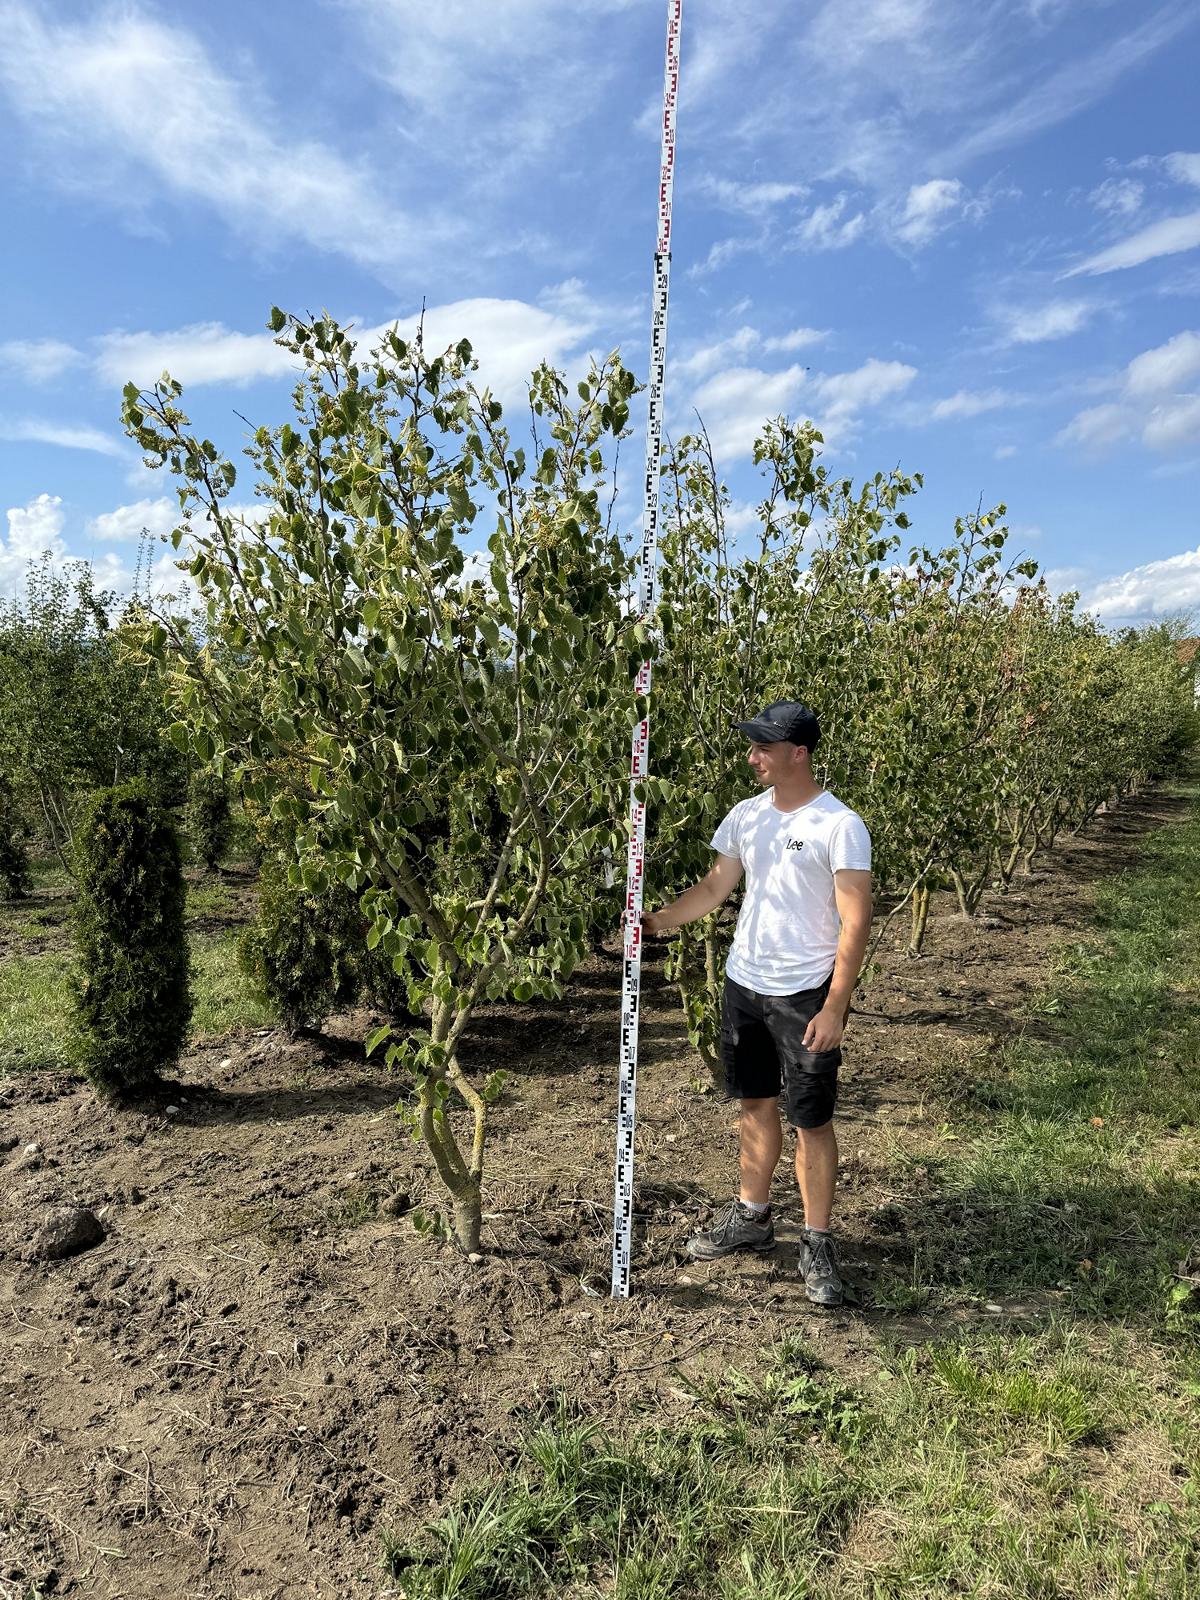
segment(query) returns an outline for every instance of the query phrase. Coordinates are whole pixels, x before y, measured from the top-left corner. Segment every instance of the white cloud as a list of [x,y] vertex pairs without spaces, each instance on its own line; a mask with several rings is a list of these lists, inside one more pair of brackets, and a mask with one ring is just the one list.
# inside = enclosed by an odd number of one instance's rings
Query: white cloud
[[1131,178],[1109,178],[1091,191],[1088,198],[1097,209],[1109,215],[1129,217],[1141,208],[1145,185]]
[[719,466],[733,457],[748,454],[766,419],[792,411],[805,383],[805,368],[793,365],[776,374],[749,367],[732,367],[712,376],[691,394],[689,407],[698,411],[707,429]]
[[130,541],[139,539],[144,531],[156,538],[168,534],[179,524],[181,517],[178,501],[167,496],[140,500],[99,515],[89,522],[88,531],[93,537],[108,541]]
[[1093,255],[1062,275],[1067,278],[1082,275],[1094,276],[1134,267],[1158,258],[1188,251],[1200,245],[1200,210],[1167,218],[1146,227],[1128,238]]
[[1098,451],[1127,437],[1130,431],[1130,423],[1125,409],[1114,403],[1105,403],[1080,411],[1058,435],[1058,442],[1076,445],[1088,451]]
[[[546,293],[547,307],[516,300],[475,298],[429,308],[424,313],[426,348],[441,349],[468,337],[480,362],[479,380],[490,385],[501,399],[521,398],[529,374],[542,359],[560,364],[580,350],[597,325],[601,313],[578,280],[567,280]],[[219,383],[244,384],[259,380],[291,376],[299,367],[295,357],[276,343],[272,333],[240,334],[217,322],[161,332],[114,333],[101,337],[95,367],[102,381],[116,386],[131,380],[146,386],[166,370],[187,387]],[[421,314],[414,311],[392,322],[356,330],[356,343],[369,352],[394,324],[408,337],[414,333]]]
[[1131,361],[1126,370],[1125,384],[1127,393],[1133,397],[1161,394],[1165,391],[1177,389],[1200,372],[1200,332],[1188,330],[1177,334],[1163,345],[1142,353]]
[[830,330],[822,330],[806,327],[801,327],[781,335],[768,337],[763,340],[762,348],[767,352],[791,353],[799,349],[822,343],[828,339]]
[[47,420],[27,418],[5,421],[0,419],[0,439],[21,442],[41,443],[65,448],[76,449],[112,456],[122,456],[126,450],[119,439],[90,426],[71,426]]
[[1168,173],[1179,181],[1200,187],[1200,152],[1173,152],[1164,158],[1164,165]]
[[[508,405],[522,401],[530,373],[543,360],[562,366],[580,353],[585,341],[594,332],[594,317],[564,316],[515,299],[475,298],[428,309],[424,315],[424,335],[427,349],[440,350],[466,337],[471,343],[480,366],[478,381],[489,386],[500,401]],[[402,336],[409,337],[415,332],[420,314],[412,313],[397,321]],[[392,323],[383,328],[365,331],[360,340],[369,348]]]
[[826,0],[815,16],[811,30],[811,40],[814,45],[825,48],[848,68],[860,61],[872,58],[881,48],[910,46],[920,42],[936,20],[931,0]]
[[866,217],[861,211],[847,217],[846,212],[849,205],[849,195],[842,193],[829,203],[816,206],[793,232],[792,237],[801,248],[815,250],[834,250],[848,247],[860,237],[866,225]]
[[819,376],[813,384],[818,406],[816,420],[828,443],[846,444],[860,411],[875,407],[906,390],[917,376],[917,369],[904,363],[871,358],[856,369],[843,373]]
[[762,339],[757,329],[749,326],[743,326],[730,335],[712,344],[700,344],[673,363],[674,370],[680,377],[699,379],[727,364],[731,359],[743,357],[761,347]]
[[762,525],[757,504],[752,502],[733,500],[725,509],[725,523],[727,534],[731,540],[737,540],[752,532],[758,532]]
[[65,558],[66,548],[62,536],[65,518],[60,497],[44,493],[28,501],[25,506],[9,508],[6,513],[8,528],[7,539],[0,539],[0,593],[11,596],[19,592],[24,584],[28,564],[48,550],[57,562]]
[[1164,452],[1193,445],[1200,445],[1200,394],[1163,400],[1154,406],[1145,420],[1142,430],[1143,443],[1150,449]]
[[1111,623],[1150,622],[1200,605],[1200,548],[1138,566],[1124,573],[1100,581],[1082,595],[1082,607]]
[[82,354],[71,345],[55,339],[15,340],[0,344],[0,366],[19,373],[27,382],[42,384],[51,382],[84,360]]
[[[1024,140],[1069,118],[1107,93],[1121,77],[1169,43],[1190,22],[1189,7],[1165,5],[1120,36],[1114,37],[1086,55],[1073,51],[1067,64],[1048,73],[1021,97],[1005,97],[1003,106],[943,154],[941,165],[947,169],[960,168],[984,154]],[[997,87],[1005,87],[1005,79],[996,77],[993,63],[988,99],[993,98]],[[976,60],[984,72],[988,72],[988,52],[979,50]],[[1028,40],[1024,40],[1022,49],[1028,63]],[[978,29],[978,12],[969,14]]]
[[705,257],[700,261],[688,267],[687,276],[693,278],[705,276],[719,270],[730,260],[741,254],[745,254],[757,247],[762,242],[754,237],[738,237],[734,236],[714,241]]
[[220,323],[209,322],[167,331],[112,332],[99,338],[95,369],[102,382],[118,387],[129,381],[147,387],[165,371],[188,387],[217,383],[240,385],[266,378],[287,376],[299,369],[296,357],[276,344],[272,333],[243,334],[229,329]]
[[966,419],[1017,403],[1019,398],[999,388],[985,391],[975,391],[959,390],[954,394],[934,403],[929,412],[930,420],[935,421]]
[[1014,444],[1004,444],[996,447],[993,453],[996,460],[1001,461],[1010,459],[1016,456],[1019,452],[1019,447]]
[[677,403],[681,413],[698,412],[708,430],[718,464],[722,467],[733,458],[748,454],[765,421],[780,415],[814,421],[830,446],[845,447],[852,441],[860,416],[906,390],[918,374],[916,368],[897,362],[871,358],[855,369],[844,372],[810,375],[797,363],[775,373],[742,364],[713,373]]
[[1148,449],[1165,452],[1200,444],[1200,396],[1184,387],[1200,375],[1200,332],[1185,330],[1162,345],[1141,353],[1128,363],[1120,381],[1120,399],[1083,410],[1059,434],[1059,442],[1097,451],[1124,438],[1139,438]]
[[828,337],[828,331],[809,328],[798,328],[780,335],[765,336],[756,328],[746,325],[715,343],[697,345],[673,363],[673,370],[684,378],[699,379],[735,361],[742,361],[749,355],[760,352],[790,354],[799,349],[820,343]]
[[1011,307],[1001,309],[998,314],[1004,326],[1005,342],[1016,344],[1031,344],[1054,340],[1070,336],[1081,330],[1098,309],[1093,303],[1080,300],[1059,300],[1049,302],[1041,306],[1021,308]]
[[0,83],[47,155],[47,169],[59,185],[73,186],[129,212],[141,210],[157,191],[190,207],[203,206],[264,247],[298,239],[378,269],[396,269],[408,262],[429,260],[429,248],[445,241],[446,231],[431,210],[416,228],[364,169],[313,138],[291,139],[280,129],[285,120],[254,81],[238,81],[213,60],[194,33],[126,8],[104,8],[79,21],[61,19],[22,0],[0,0],[5,49],[0,58]]
[[[612,49],[614,38],[628,37],[630,24],[614,25],[612,14],[636,8],[634,0],[580,0],[568,8],[549,0],[459,0],[345,0],[342,9],[357,17],[363,36],[362,65],[384,82],[402,105],[401,115],[391,119],[417,162],[430,164],[446,151],[458,177],[476,170],[480,194],[511,171],[523,169],[547,154],[557,155],[575,127],[605,102],[610,79],[630,66],[627,51]],[[703,66],[693,50],[689,66],[692,79]]]
[[758,216],[790,201],[804,198],[809,192],[808,186],[800,183],[774,182],[770,181],[748,182],[716,178],[706,175],[701,182],[701,191],[726,209]]
[[962,210],[966,197],[965,186],[958,180],[934,179],[922,184],[914,185],[909,189],[903,208],[892,229],[893,235],[903,243],[917,248],[928,243]]

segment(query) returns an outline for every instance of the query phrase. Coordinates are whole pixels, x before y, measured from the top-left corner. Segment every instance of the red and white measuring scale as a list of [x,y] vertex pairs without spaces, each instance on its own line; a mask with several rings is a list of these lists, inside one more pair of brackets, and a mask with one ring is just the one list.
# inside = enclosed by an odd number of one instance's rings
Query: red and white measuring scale
[[[630,1291],[630,1271],[639,1022],[646,807],[636,790],[648,774],[649,710],[634,727],[631,756],[630,823],[624,929],[624,954],[617,1127],[611,1293],[614,1298],[627,1298]],[[639,573],[638,615],[645,620],[654,612],[657,596],[657,554],[663,401],[665,376],[676,121],[683,0],[668,0],[668,10],[657,247],[655,257],[646,439],[645,498]],[[647,701],[651,690],[652,662],[643,661],[635,682],[635,697]]]

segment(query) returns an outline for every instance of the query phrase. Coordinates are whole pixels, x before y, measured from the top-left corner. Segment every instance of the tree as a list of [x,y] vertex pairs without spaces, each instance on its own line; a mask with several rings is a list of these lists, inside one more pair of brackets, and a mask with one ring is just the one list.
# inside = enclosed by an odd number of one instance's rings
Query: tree
[[185,926],[185,890],[179,841],[173,824],[146,783],[136,781],[93,794],[78,832],[77,857],[78,896],[73,913],[81,976],[75,1002],[79,1051],[86,1074],[103,1092],[119,1097],[151,1088],[176,1057],[185,1039],[191,1011]]
[[0,886],[6,896],[12,899],[27,898],[33,890],[26,842],[30,829],[19,805],[11,780],[0,771]]
[[[168,618],[149,621],[146,646],[163,662],[178,744],[238,780],[296,839],[291,878],[318,895],[334,880],[354,888],[370,921],[369,944],[384,951],[406,985],[410,1010],[429,1019],[414,1036],[389,1041],[387,1058],[413,1078],[413,1121],[452,1200],[454,1236],[465,1251],[478,1249],[489,1106],[503,1082],[502,1065],[480,1082],[462,1069],[458,1046],[476,1008],[486,998],[555,996],[587,945],[581,901],[595,896],[601,847],[617,842],[609,819],[619,814],[620,767],[610,760],[614,732],[647,635],[621,602],[630,567],[601,507],[606,478],[605,439],[623,435],[634,381],[615,355],[592,367],[573,401],[560,375],[542,366],[530,382],[531,451],[510,435],[498,400],[476,383],[469,344],[435,355],[392,332],[368,356],[328,317],[309,324],[273,311],[271,325],[306,368],[294,394],[295,421],[257,430],[247,453],[258,472],[262,519],[237,518],[226,505],[237,471],[209,442],[192,435],[175,381],[125,390],[124,422],[153,465],[171,468],[192,521],[189,571],[205,599],[207,642],[195,649]],[[463,547],[482,517],[493,525],[484,552],[468,558]]]
[[157,682],[129,653],[127,627],[110,619],[117,610],[117,596],[96,588],[89,564],[71,561],[60,573],[48,554],[30,564],[23,597],[0,602],[0,764],[43,824],[47,842],[68,872],[73,870],[73,843],[78,812],[92,790],[142,776],[170,803],[181,798],[185,767],[181,756],[163,737],[166,721]]
[[201,766],[194,769],[188,781],[187,814],[187,831],[195,856],[210,873],[216,871],[231,839],[233,826],[229,789],[225,778],[208,767]]

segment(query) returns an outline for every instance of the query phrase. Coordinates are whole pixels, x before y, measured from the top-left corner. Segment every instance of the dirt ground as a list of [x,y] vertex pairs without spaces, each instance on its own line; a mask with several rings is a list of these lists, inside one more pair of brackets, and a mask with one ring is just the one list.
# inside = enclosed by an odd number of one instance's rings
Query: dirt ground
[[[685,1403],[678,1373],[752,1362],[757,1347],[799,1327],[831,1364],[853,1372],[883,1328],[914,1341],[988,1314],[986,1306],[947,1302],[922,1317],[871,1309],[872,1280],[904,1252],[886,1154],[936,1138],[936,1109],[925,1110],[934,1075],[1027,1025],[1050,947],[1086,925],[1094,881],[1132,861],[1141,834],[1180,813],[1176,801],[1151,793],[1098,818],[1005,897],[989,897],[977,926],[938,906],[922,961],[904,960],[899,927],[847,1036],[839,1121],[843,1157],[838,1226],[860,1305],[819,1313],[806,1303],[795,1270],[799,1204],[782,1168],[775,1193],[780,1244],[773,1256],[697,1267],[683,1258],[683,1239],[732,1189],[736,1157],[731,1107],[697,1088],[702,1075],[655,957],[645,969],[633,1299],[613,1303],[608,1293],[620,961],[616,946],[577,974],[565,1003],[495,1009],[478,1018],[467,1054],[473,1067],[512,1069],[495,1117],[485,1201],[485,1259],[474,1265],[413,1227],[410,1208],[439,1206],[424,1154],[393,1116],[399,1084],[360,1050],[368,1012],[343,1015],[320,1038],[292,1040],[272,1029],[205,1041],[184,1058],[178,1080],[150,1110],[114,1112],[78,1079],[46,1072],[0,1082],[0,1414],[0,1594],[255,1600],[390,1593],[379,1565],[381,1531],[414,1527],[447,1503],[462,1476],[506,1469],[526,1410],[559,1387],[614,1419],[651,1406],[661,1415]],[[68,1261],[33,1264],[22,1258],[47,1207],[64,1203],[95,1208],[108,1237]]]

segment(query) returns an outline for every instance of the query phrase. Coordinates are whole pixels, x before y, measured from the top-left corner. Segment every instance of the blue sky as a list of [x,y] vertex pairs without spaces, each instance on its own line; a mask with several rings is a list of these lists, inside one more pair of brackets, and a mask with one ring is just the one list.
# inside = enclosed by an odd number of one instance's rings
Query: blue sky
[[[1180,0],[685,0],[667,408],[676,431],[701,410],[746,528],[757,490],[749,446],[766,415],[811,416],[827,432],[829,464],[860,475],[896,465],[926,474],[914,527],[929,542],[950,536],[954,516],[1003,499],[1019,544],[1114,625],[1200,604],[1200,269],[1200,6]],[[129,580],[140,528],[171,526],[170,484],[141,467],[117,422],[121,384],[171,368],[204,431],[235,452],[246,425],[286,415],[289,372],[264,325],[269,306],[330,312],[363,328],[411,321],[424,299],[433,336],[473,338],[488,382],[510,398],[541,356],[571,367],[618,344],[636,372],[646,371],[665,9],[660,0],[308,0],[251,5],[0,0],[0,176],[5,224],[0,388],[0,592],[14,592],[30,552],[87,555],[118,588]],[[637,526],[638,450],[626,451],[624,522]]]

